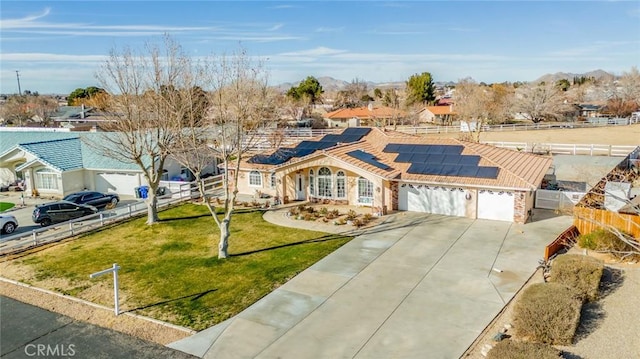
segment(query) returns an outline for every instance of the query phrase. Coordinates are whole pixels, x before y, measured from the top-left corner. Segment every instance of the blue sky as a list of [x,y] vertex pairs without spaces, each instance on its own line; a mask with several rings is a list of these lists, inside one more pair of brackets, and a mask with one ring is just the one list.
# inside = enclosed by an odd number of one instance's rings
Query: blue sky
[[377,82],[405,81],[411,74],[429,71],[436,81],[454,81],[467,77],[486,82],[529,81],[547,73],[562,72],[579,73],[599,69],[618,74],[640,64],[640,1],[416,1],[402,2],[380,1],[292,1],[288,2],[210,1],[3,1],[0,5],[0,93],[17,93],[16,69],[20,71],[21,89],[43,93],[69,93],[76,88],[97,85],[95,74],[99,65],[113,47],[142,47],[145,42],[157,41],[163,33],[169,33],[193,56],[235,51],[240,43],[251,55],[266,59],[272,84],[300,81],[307,76],[329,76],[347,81],[357,78]]

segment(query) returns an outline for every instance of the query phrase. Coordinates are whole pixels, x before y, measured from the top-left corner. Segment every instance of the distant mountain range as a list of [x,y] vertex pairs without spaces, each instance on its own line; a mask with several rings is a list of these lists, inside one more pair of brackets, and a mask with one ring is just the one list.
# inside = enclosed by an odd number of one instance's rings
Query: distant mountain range
[[[609,80],[614,79],[617,77],[610,73],[600,69],[584,73],[569,73],[559,72],[552,74],[546,74],[533,81],[534,83],[543,82],[554,82],[562,79],[566,79],[570,81],[575,77],[592,77],[598,80]],[[330,92],[339,91],[345,88],[350,82],[326,76],[317,78],[325,92]],[[367,84],[369,89],[379,88],[383,89],[390,88],[405,88],[405,81],[390,82],[374,83],[376,82],[365,81]],[[296,83],[286,82],[273,87],[279,90],[285,92],[294,86],[298,86],[299,82]],[[455,85],[455,82],[450,81],[446,82],[435,81],[435,86],[446,86]]]

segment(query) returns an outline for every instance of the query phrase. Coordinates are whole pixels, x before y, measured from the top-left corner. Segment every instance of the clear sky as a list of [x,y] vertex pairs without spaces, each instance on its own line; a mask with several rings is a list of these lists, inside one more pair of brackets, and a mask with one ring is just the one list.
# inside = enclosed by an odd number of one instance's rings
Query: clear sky
[[547,73],[564,72],[580,73],[600,69],[618,74],[640,64],[640,1],[347,1],[290,1],[286,2],[212,1],[5,1],[0,2],[0,93],[17,93],[16,70],[19,70],[21,89],[43,93],[69,93],[76,88],[98,85],[94,75],[111,48],[129,46],[140,49],[145,42],[158,41],[163,33],[169,33],[193,56],[235,51],[241,44],[251,55],[267,59],[272,84],[300,81],[307,76],[328,76],[347,81],[357,78],[377,82],[405,81],[411,74],[429,71],[436,81],[455,81],[468,76],[482,82],[531,81]]

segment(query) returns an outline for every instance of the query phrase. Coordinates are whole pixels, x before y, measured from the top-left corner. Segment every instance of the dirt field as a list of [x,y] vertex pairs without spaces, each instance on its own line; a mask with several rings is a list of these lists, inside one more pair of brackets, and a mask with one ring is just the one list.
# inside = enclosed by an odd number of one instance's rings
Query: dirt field
[[[539,130],[533,131],[488,132],[481,133],[480,141],[495,141],[516,142],[539,143],[578,144],[598,144],[621,145],[640,145],[640,124],[625,126],[617,126],[594,128],[566,129]],[[448,134],[430,135],[456,138],[460,135],[457,133]]]

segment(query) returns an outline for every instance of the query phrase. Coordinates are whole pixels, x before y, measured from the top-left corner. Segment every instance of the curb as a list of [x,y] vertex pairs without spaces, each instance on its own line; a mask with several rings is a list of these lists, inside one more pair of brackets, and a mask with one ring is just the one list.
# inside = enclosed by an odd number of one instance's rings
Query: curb
[[[63,298],[99,309],[113,312],[114,309],[101,305],[97,304],[81,299],[40,288],[17,281],[6,278],[0,276],[0,282],[4,282],[48,294]],[[118,315],[125,315],[139,319],[141,319],[170,328],[182,331],[191,335],[196,334],[197,331],[184,327],[165,322],[159,320],[128,312],[122,312]]]

